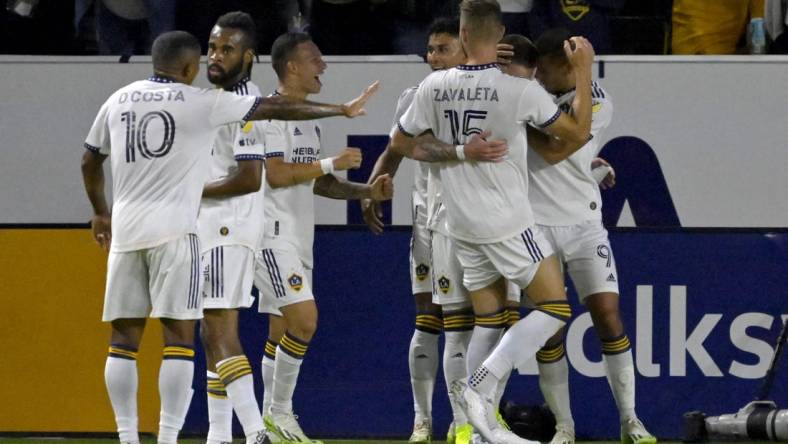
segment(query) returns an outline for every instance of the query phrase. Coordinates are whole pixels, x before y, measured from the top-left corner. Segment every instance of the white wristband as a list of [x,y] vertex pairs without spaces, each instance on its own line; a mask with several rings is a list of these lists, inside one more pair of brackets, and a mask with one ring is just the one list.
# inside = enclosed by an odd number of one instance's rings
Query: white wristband
[[330,174],[334,172],[334,166],[333,162],[334,158],[333,157],[331,158],[321,159],[320,161],[320,165],[322,170],[324,174]]
[[465,152],[464,145],[456,145],[455,149],[456,153],[456,156],[458,160],[465,160]]

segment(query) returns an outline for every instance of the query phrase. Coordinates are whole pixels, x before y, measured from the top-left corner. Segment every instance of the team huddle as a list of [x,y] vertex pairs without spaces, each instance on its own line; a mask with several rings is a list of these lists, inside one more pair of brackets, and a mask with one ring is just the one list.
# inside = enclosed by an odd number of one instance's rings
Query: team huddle
[[[399,98],[390,140],[367,184],[350,182],[332,173],[359,167],[363,156],[358,148],[346,148],[334,157],[321,158],[321,117],[359,117],[378,83],[344,105],[319,104],[306,99],[321,91],[325,62],[310,36],[292,31],[277,38],[271,50],[272,64],[279,82],[276,91],[265,98],[250,79],[256,39],[254,23],[248,14],[233,11],[219,18],[208,41],[208,79],[216,88],[202,89],[190,86],[199,72],[200,44],[191,34],[177,31],[161,34],[153,44],[153,76],[118,89],[101,107],[85,142],[82,170],[86,190],[94,211],[92,227],[95,240],[109,251],[103,320],[113,325],[104,375],[121,443],[138,443],[136,355],[148,317],[161,319],[165,344],[159,378],[161,404],[158,443],[176,443],[192,397],[195,324],[198,320],[207,363],[208,444],[231,442],[234,411],[249,442],[313,443],[299,427],[292,400],[300,369],[318,322],[312,285],[315,194],[334,199],[360,200],[367,223],[377,234],[383,230],[379,202],[393,198],[392,178],[404,156],[417,160],[413,199],[413,237],[411,245],[411,281],[418,314],[408,354],[415,413],[412,443],[426,443],[432,440],[432,398],[438,362],[438,338],[444,332],[443,366],[453,417],[446,439],[451,443],[532,443],[510,432],[496,411],[511,372],[537,358],[540,388],[556,420],[555,444],[575,443],[562,330],[572,315],[564,287],[564,269],[569,273],[582,303],[588,307],[601,342],[607,377],[620,414],[622,444],[655,444],[635,413],[633,355],[618,310],[618,279],[612,250],[601,222],[600,184],[611,186],[615,175],[598,155],[600,133],[610,124],[613,107],[605,90],[590,77],[594,53],[588,41],[559,30],[548,31],[533,44],[523,36],[505,36],[496,0],[463,0],[460,19],[438,19],[430,29],[427,60],[434,72]],[[238,310],[252,306],[252,285],[259,289],[258,311],[269,314],[269,330],[262,363],[264,393],[261,413],[254,392],[254,375],[238,338]],[[111,213],[104,192],[103,161],[111,156],[113,203]],[[532,310],[519,320],[519,306]]]

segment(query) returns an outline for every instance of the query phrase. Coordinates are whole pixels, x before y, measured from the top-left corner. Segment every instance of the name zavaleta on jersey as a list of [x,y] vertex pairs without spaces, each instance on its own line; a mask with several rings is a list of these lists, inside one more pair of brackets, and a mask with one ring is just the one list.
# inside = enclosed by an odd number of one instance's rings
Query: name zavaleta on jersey
[[160,77],[134,82],[118,90],[102,105],[85,142],[85,148],[110,156],[113,184],[112,229],[112,252],[130,251],[153,247],[197,231],[197,217],[202,191],[208,172],[212,142],[219,127],[235,122],[245,121],[252,113],[260,101],[259,97],[237,95],[214,89],[201,89]]
[[[306,268],[311,269],[313,265],[314,215],[314,194],[313,190],[314,180],[300,184],[267,190],[265,197],[265,227],[262,247],[268,249],[278,249],[295,250]],[[264,122],[265,152],[266,159],[281,157],[285,163],[307,164],[319,160],[321,148],[321,129],[318,121],[296,121],[290,122],[273,120]]]
[[[227,198],[203,198],[201,203],[198,224],[202,251],[207,251],[221,245],[242,245],[252,250],[258,247],[263,230],[264,211],[263,204],[265,189],[264,184],[258,192]],[[264,160],[264,131],[261,122],[248,122],[244,123],[233,123],[220,128],[213,143],[209,181],[228,176],[232,170],[237,169],[239,161],[256,160]],[[241,96],[260,96],[259,88],[246,77],[232,89],[235,94]]]

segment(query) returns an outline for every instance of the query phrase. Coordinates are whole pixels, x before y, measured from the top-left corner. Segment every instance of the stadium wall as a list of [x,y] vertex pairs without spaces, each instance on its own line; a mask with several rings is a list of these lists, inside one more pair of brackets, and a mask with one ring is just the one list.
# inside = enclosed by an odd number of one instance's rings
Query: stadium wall
[[[654,433],[663,438],[680,436],[682,412],[699,409],[714,414],[734,412],[753,396],[772,357],[781,318],[788,319],[788,274],[788,233],[751,230],[648,230],[618,229],[610,236],[619,271],[625,325],[633,344],[637,375],[638,412]],[[0,256],[3,320],[0,324],[0,390],[5,400],[0,406],[0,432],[113,432],[113,418],[102,380],[109,328],[100,322],[106,256],[91,242],[89,229],[0,229],[0,243],[7,254]],[[320,325],[304,363],[294,405],[306,430],[319,437],[406,437],[412,422],[412,405],[406,356],[414,318],[407,271],[409,227],[394,227],[382,236],[373,236],[361,227],[319,227],[316,238],[315,288],[320,312]],[[571,395],[579,437],[615,440],[618,433],[617,413],[604,376],[598,340],[590,328],[590,319],[571,294],[575,315],[568,332],[567,351],[571,369]],[[161,349],[160,329],[152,321],[140,354],[140,430],[155,432],[158,412],[157,374]],[[266,320],[253,310],[242,313],[242,339],[256,376],[256,387],[261,400],[260,362],[267,329]],[[198,350],[194,383],[195,394],[183,433],[204,434],[207,430],[203,353]],[[505,398],[524,404],[541,404],[533,362],[527,376],[513,377]],[[435,394],[435,430],[442,433],[451,419],[441,376]],[[788,406],[788,388],[779,374],[772,394],[779,406]]]
[[[619,267],[625,323],[633,344],[638,376],[638,409],[646,423],[661,437],[679,437],[682,412],[697,409],[713,413],[732,413],[752,397],[772,355],[780,318],[788,316],[786,232],[780,228],[788,216],[788,204],[775,192],[788,186],[783,169],[788,156],[783,148],[788,128],[780,122],[786,95],[783,87],[787,58],[604,57],[595,69],[615,103],[614,123],[605,136],[603,154],[618,169],[619,185],[603,194],[603,216],[608,226],[638,226],[633,229],[614,229],[611,238]],[[150,74],[146,59],[123,65],[97,58],[0,57],[0,240],[0,302],[5,309],[0,331],[0,432],[111,432],[115,426],[102,381],[108,328],[100,322],[106,257],[92,242],[83,224],[90,216],[78,169],[82,141],[101,102],[117,87]],[[309,351],[295,402],[305,429],[317,436],[402,437],[408,434],[412,418],[406,355],[414,315],[409,290],[407,266],[408,227],[396,227],[378,238],[357,227],[320,226],[317,233],[315,283],[321,315],[319,331]],[[428,73],[418,58],[330,58],[320,101],[341,101],[353,96],[372,80],[381,79],[384,87],[369,107],[370,116],[356,120],[333,119],[324,125],[330,153],[347,144],[364,147],[368,161],[350,177],[363,181],[376,155],[384,147],[397,95]],[[568,338],[573,408],[579,436],[612,439],[618,434],[614,405],[602,373],[598,344],[574,298],[575,315]],[[160,329],[152,322],[140,355],[140,429],[155,432],[158,412],[157,375],[161,348]],[[267,324],[251,311],[243,314],[244,344],[257,376]],[[183,431],[200,435],[207,429],[202,357],[198,353],[194,400]],[[411,164],[405,163],[398,176],[389,219],[399,225],[409,224]],[[318,199],[318,223],[343,225],[360,221],[356,204]],[[514,377],[506,398],[529,404],[542,402],[533,376]],[[445,390],[439,381],[435,397],[436,431],[442,433],[449,421]],[[274,86],[266,60],[254,70],[254,79],[268,92]],[[772,397],[783,407],[788,405],[788,390],[779,377]]]
[[[655,199],[672,203],[661,205],[676,214],[660,224],[696,227],[780,227],[788,217],[788,200],[778,198],[774,190],[788,189],[788,176],[782,170],[788,159],[784,146],[788,128],[783,122],[788,93],[784,87],[788,56],[673,57],[600,57],[595,72],[613,100],[615,111],[611,128],[603,134],[602,144],[627,136],[623,144],[614,144],[618,173],[631,173],[632,184],[622,182],[619,191],[640,202],[656,191],[643,187],[644,173],[665,177]],[[84,223],[89,213],[78,170],[83,141],[101,103],[118,87],[150,75],[150,59],[138,58],[127,64],[115,64],[115,59],[0,56],[0,181],[0,223]],[[370,147],[383,144],[391,126],[396,100],[403,89],[417,84],[429,70],[416,56],[397,57],[327,57],[328,68],[324,77],[324,92],[315,99],[336,102],[354,97],[369,83],[379,78],[383,87],[369,105],[369,116],[352,120],[333,118],[323,125],[328,155],[347,145],[349,136],[364,136],[352,142]],[[412,165],[407,161],[398,173],[392,215],[394,224],[409,224]],[[348,206],[343,202],[322,199],[317,202],[318,224],[345,224],[348,220]],[[253,79],[267,92],[276,86],[267,58],[254,66]],[[612,224],[622,226],[636,225],[637,214],[630,215],[631,200],[621,201],[621,211]],[[371,168],[375,156],[368,154],[365,168]],[[203,74],[197,83],[208,86]]]

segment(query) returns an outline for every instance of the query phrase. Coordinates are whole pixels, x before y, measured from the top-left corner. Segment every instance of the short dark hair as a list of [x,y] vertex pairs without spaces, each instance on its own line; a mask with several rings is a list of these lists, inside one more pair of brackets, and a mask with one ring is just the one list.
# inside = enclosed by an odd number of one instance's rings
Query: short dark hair
[[251,49],[256,51],[257,45],[257,29],[254,21],[250,14],[240,11],[231,11],[219,17],[216,22],[216,26],[223,28],[230,28],[239,30],[243,33],[245,49]]
[[279,36],[274,42],[271,49],[271,58],[273,68],[280,80],[283,80],[286,73],[286,67],[298,45],[302,43],[312,41],[311,35],[300,32],[288,32]]
[[518,34],[510,34],[503,37],[501,43],[509,44],[513,46],[513,55],[510,62],[516,64],[530,68],[535,68],[538,56],[539,55],[535,46],[528,37]]
[[428,35],[429,36],[440,34],[447,34],[455,37],[459,37],[459,19],[455,17],[439,17],[432,22],[429,28]]
[[169,31],[158,36],[153,42],[151,52],[154,69],[166,69],[179,68],[183,66],[188,62],[187,57],[192,56],[195,52],[199,55],[201,52],[201,47],[199,42],[196,37],[189,33],[184,31]]
[[553,57],[564,62],[569,62],[564,51],[564,41],[568,40],[572,37],[572,33],[567,28],[552,28],[541,34],[535,43],[536,48],[540,57]]

